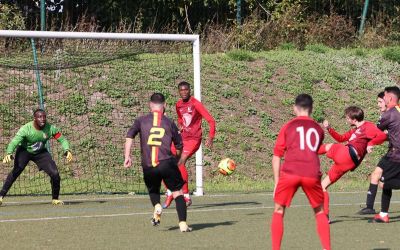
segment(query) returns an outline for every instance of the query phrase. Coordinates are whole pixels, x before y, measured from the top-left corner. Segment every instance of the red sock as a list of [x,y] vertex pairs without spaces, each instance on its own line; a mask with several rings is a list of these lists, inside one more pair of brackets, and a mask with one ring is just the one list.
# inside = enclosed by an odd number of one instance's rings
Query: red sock
[[189,193],[188,184],[188,173],[184,164],[181,164],[179,167],[179,169],[181,173],[181,175],[185,183],[182,188],[182,190],[184,194],[188,194]]
[[324,193],[324,213],[327,215],[329,215],[329,195],[327,191],[322,192]]
[[283,219],[283,214],[281,213],[274,212],[272,217],[271,226],[271,231],[272,249],[275,250],[279,250],[280,248],[283,235],[284,228]]
[[329,250],[331,249],[330,240],[330,228],[327,217],[324,213],[318,213],[316,216],[317,228],[317,232],[319,236],[320,240],[324,250]]

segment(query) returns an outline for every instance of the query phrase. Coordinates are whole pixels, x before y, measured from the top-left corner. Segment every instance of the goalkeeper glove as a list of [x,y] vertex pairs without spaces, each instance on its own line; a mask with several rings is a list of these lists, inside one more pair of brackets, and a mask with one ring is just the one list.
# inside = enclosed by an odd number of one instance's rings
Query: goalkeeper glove
[[12,161],[13,160],[13,156],[10,154],[6,155],[3,159],[3,163],[8,163]]
[[68,163],[71,161],[72,161],[73,157],[71,152],[69,151],[67,151],[64,153],[64,157],[65,155]]

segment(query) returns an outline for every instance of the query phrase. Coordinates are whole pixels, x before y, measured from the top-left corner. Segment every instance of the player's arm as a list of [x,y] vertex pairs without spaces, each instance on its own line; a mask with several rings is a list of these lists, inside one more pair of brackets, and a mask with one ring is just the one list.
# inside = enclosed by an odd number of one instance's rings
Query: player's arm
[[63,149],[64,153],[65,158],[66,156],[67,162],[73,161],[72,160],[73,156],[70,150],[70,146],[68,140],[62,134],[56,126],[51,125],[50,129],[52,137],[58,141],[61,145]]
[[283,157],[286,150],[286,144],[285,133],[287,125],[288,124],[284,125],[280,131],[276,140],[273,152],[272,165],[274,177],[274,181],[276,187],[277,184],[279,179],[281,163],[281,158]]
[[[174,144],[176,151],[176,158],[180,161],[181,153],[182,153],[183,145],[181,134],[180,135],[179,130],[175,123],[172,123],[171,129],[172,133],[172,140]],[[180,165],[180,163],[179,161],[178,165]]]
[[175,106],[178,119],[178,125],[179,131],[182,131],[183,127],[183,120],[181,112],[180,113],[179,109],[177,105]]
[[388,125],[391,123],[391,117],[389,112],[386,112],[382,114],[381,119],[380,119],[378,124],[377,125],[378,128],[382,131],[384,131],[388,129]]
[[369,153],[373,152],[372,151],[373,146],[382,144],[382,143],[386,141],[387,137],[387,135],[382,131],[375,126],[376,125],[370,124],[372,125],[368,127],[366,131],[367,138],[371,139],[370,140],[367,145],[367,152]]
[[204,106],[201,102],[196,102],[195,108],[207,122],[209,126],[209,135],[207,140],[205,144],[207,147],[211,147],[215,136],[215,120]]
[[13,159],[12,155],[15,150],[20,144],[24,139],[26,134],[26,130],[27,130],[25,126],[24,126],[22,127],[21,127],[14,137],[8,145],[6,150],[6,154],[4,158],[3,159],[3,163],[8,163]]
[[345,142],[349,140],[352,134],[353,134],[355,130],[353,129],[350,130],[343,134],[341,134],[336,131],[331,127],[330,126],[327,130],[329,134],[330,134],[332,138],[338,142]]
[[133,124],[131,128],[128,130],[124,147],[124,167],[126,168],[130,168],[132,164],[131,153],[131,149],[133,142],[133,138],[139,133],[140,129],[140,121],[137,119],[136,119]]

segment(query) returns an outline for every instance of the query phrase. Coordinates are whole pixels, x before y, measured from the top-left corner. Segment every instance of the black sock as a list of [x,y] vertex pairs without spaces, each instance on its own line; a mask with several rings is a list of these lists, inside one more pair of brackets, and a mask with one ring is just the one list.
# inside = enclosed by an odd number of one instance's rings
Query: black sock
[[370,184],[367,195],[366,204],[367,208],[373,209],[376,196],[377,192],[378,186],[379,185],[375,184],[370,183]]
[[152,203],[153,207],[154,206],[159,203],[160,203],[160,194],[158,193],[149,193],[150,199]]
[[381,212],[385,212],[388,213],[390,202],[392,194],[392,189],[388,189],[384,188],[382,193],[381,206]]
[[183,195],[179,195],[179,196],[175,198],[176,208],[178,214],[179,222],[184,221],[186,221],[187,217],[187,209],[185,201]]

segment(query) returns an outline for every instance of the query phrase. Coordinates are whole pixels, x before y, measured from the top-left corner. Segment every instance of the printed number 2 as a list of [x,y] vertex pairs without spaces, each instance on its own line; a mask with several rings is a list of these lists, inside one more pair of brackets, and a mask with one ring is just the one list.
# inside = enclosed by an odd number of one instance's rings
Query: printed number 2
[[[307,146],[310,150],[314,152],[317,150],[319,143],[320,140],[319,135],[316,129],[314,128],[309,128],[305,134],[304,127],[297,127],[296,130],[299,133],[300,137],[300,148],[301,150],[305,150],[305,144],[307,144]],[[311,135],[314,134],[315,136],[315,141],[314,145],[312,145],[311,140]]]
[[150,136],[149,136],[147,144],[153,146],[161,146],[162,142],[155,139],[159,139],[163,138],[163,137],[165,133],[165,129],[163,128],[156,127],[152,127],[150,130]]

